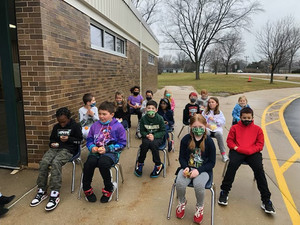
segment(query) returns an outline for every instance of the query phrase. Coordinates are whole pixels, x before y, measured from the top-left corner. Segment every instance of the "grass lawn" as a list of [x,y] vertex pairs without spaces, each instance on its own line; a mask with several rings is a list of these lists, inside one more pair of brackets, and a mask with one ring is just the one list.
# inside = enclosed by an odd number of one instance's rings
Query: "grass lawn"
[[[275,82],[271,85],[269,80],[264,80],[256,79],[253,75],[251,78],[251,82],[247,82],[249,77],[242,77],[238,75],[234,75],[216,74],[208,73],[200,74],[200,80],[195,80],[195,73],[164,73],[158,76],[158,89],[162,88],[165,86],[193,86],[199,94],[201,89],[207,89],[210,94],[215,95],[223,96],[242,93],[251,91],[269,89],[300,87],[300,81],[299,84],[295,84],[279,82]],[[260,78],[259,75],[257,78]]]

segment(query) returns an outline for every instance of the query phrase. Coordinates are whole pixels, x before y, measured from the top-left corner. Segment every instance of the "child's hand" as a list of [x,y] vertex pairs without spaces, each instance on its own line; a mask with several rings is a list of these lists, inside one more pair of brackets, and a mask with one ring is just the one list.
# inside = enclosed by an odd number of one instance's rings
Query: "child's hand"
[[97,153],[98,151],[98,147],[93,147],[91,151],[93,153]]
[[164,124],[168,124],[168,121],[164,121]]
[[58,148],[59,147],[59,143],[51,143],[51,148]]
[[100,154],[104,154],[106,151],[104,147],[102,146],[98,148],[98,153]]
[[93,116],[94,116],[94,113],[90,108],[87,112],[88,115]]
[[151,141],[155,140],[154,139],[154,135],[153,134],[149,134],[145,136]]
[[186,167],[183,171],[183,176],[186,177],[190,177],[190,172],[188,167]]
[[197,169],[193,169],[190,175],[190,178],[194,178],[198,176],[199,175],[199,171]]
[[60,140],[63,142],[66,142],[68,140],[68,136],[60,136]]
[[209,120],[214,121],[214,117],[210,116],[212,117],[209,117]]

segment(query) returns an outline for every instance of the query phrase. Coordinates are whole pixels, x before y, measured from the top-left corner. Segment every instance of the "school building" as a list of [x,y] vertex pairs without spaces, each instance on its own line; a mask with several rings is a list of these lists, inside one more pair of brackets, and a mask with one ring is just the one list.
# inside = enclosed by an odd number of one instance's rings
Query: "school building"
[[82,98],[83,94],[90,92],[95,96],[98,103],[105,100],[113,100],[115,91],[121,89],[128,97],[130,87],[140,85],[143,93],[146,89],[157,90],[157,57],[159,53],[159,44],[156,37],[129,0],[0,0],[0,118],[0,167],[17,168],[24,166],[37,167],[40,160],[49,147],[49,137],[53,126],[56,122],[55,113],[58,108],[67,106],[71,111],[74,118],[78,119],[78,110],[82,105]]

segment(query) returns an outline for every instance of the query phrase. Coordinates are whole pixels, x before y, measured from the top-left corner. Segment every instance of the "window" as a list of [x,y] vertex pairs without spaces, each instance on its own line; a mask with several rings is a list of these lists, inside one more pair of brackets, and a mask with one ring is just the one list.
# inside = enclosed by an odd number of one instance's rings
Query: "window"
[[122,38],[115,34],[111,31],[107,29],[100,26],[99,27],[93,24],[90,25],[91,39],[91,48],[102,51],[118,55],[125,56],[126,48],[126,41]]
[[151,55],[150,53],[148,56],[148,64],[150,64],[154,65],[155,63],[155,56]]

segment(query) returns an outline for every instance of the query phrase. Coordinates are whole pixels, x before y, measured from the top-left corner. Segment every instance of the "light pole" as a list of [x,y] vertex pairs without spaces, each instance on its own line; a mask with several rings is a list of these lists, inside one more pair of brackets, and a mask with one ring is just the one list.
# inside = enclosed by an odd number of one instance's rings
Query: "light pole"
[[244,56],[245,58],[246,64],[245,68],[246,68],[248,64],[248,60],[249,56]]

